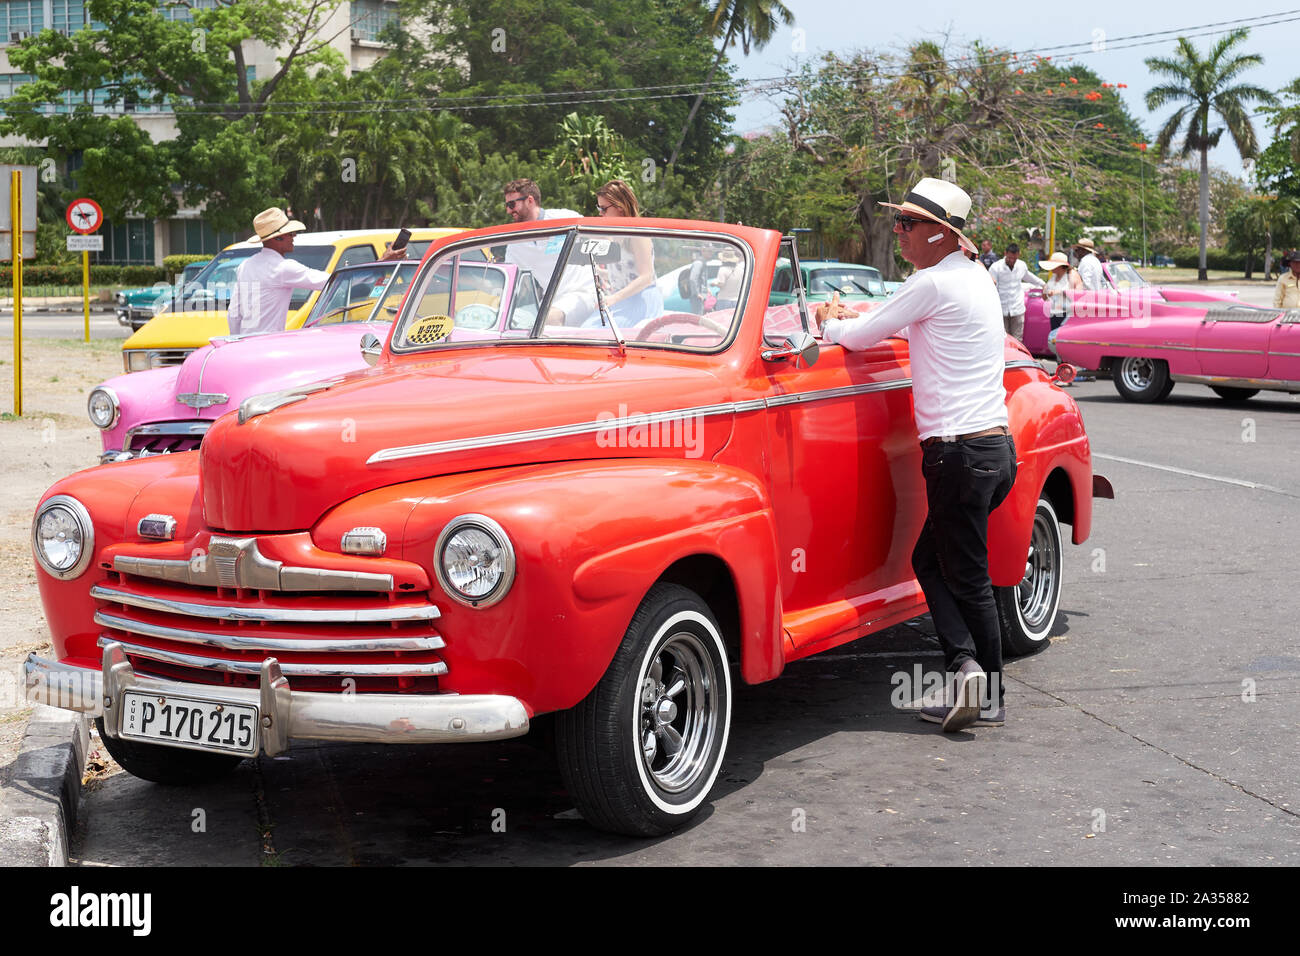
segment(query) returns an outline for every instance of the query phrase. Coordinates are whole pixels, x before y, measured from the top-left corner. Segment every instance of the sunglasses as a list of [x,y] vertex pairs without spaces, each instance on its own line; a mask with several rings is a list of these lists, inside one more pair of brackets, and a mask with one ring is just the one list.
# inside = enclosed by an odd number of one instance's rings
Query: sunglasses
[[505,204],[506,211],[513,211],[514,206],[518,204],[526,201],[527,197],[522,197],[515,199],[506,201]]
[[608,210],[616,208],[613,204],[606,205],[602,205],[599,203],[597,203],[597,207],[598,211],[603,216]]
[[929,220],[914,218],[898,214],[893,215],[893,221],[895,225],[901,227],[902,231],[907,232],[911,232],[913,227],[919,223],[927,223]]

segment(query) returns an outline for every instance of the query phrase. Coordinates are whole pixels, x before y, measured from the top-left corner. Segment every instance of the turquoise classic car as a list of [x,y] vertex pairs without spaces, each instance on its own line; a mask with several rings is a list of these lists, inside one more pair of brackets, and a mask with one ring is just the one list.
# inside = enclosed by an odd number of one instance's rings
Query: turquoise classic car
[[[826,301],[837,291],[842,301],[882,299],[889,293],[880,271],[872,266],[828,260],[800,260],[800,267],[807,301]],[[796,296],[789,259],[781,259],[777,264],[769,300],[771,305],[782,305],[795,302]]]
[[[115,314],[120,324],[138,330],[159,311],[161,306],[169,302],[177,290],[167,283],[158,283],[152,286],[122,290],[115,294]],[[199,273],[211,260],[207,259],[186,265],[177,280],[177,286],[182,290],[186,289]]]

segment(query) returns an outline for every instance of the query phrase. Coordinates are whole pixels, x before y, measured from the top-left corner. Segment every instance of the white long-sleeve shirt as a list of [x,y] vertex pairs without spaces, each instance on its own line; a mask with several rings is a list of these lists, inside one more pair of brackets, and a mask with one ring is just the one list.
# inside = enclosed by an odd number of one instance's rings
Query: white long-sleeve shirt
[[1100,291],[1107,287],[1100,261],[1094,254],[1089,253],[1083,256],[1077,264],[1077,269],[1085,290]]
[[823,327],[824,340],[858,351],[906,329],[910,347],[915,419],[920,438],[956,436],[1008,424],[1005,388],[1003,383],[1005,334],[1000,301],[984,267],[957,250],[930,267],[918,270],[881,306],[858,319],[828,320]]
[[1002,308],[1003,315],[1020,315],[1026,312],[1022,287],[1022,283],[1041,288],[1045,285],[1044,281],[1034,274],[1029,272],[1023,260],[1017,259],[1013,267],[1008,265],[1004,257],[988,268],[988,274],[995,281]]
[[228,309],[228,324],[231,335],[280,331],[285,330],[290,300],[295,288],[322,289],[330,277],[329,272],[312,269],[269,248],[263,248],[239,266]]

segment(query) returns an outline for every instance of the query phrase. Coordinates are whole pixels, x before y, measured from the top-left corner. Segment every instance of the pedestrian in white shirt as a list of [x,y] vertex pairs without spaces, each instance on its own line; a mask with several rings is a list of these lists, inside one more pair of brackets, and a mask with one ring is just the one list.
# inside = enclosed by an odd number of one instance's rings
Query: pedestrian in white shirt
[[1095,243],[1089,238],[1083,238],[1076,242],[1073,249],[1077,262],[1076,267],[1085,290],[1096,291],[1102,291],[1106,286],[1103,270],[1100,261],[1095,254]]
[[[596,302],[594,287],[590,273],[576,268],[565,268],[548,314],[547,324],[581,325],[594,309]],[[564,208],[542,208],[540,190],[533,180],[517,179],[503,186],[504,201],[507,213],[513,222],[533,222],[550,219],[579,218],[579,212]],[[554,245],[545,239],[534,242],[512,242],[507,246],[506,261],[532,274],[540,286],[546,287],[557,264]]]
[[1024,262],[1019,259],[1019,245],[1010,242],[1006,247],[1003,259],[999,260],[989,267],[988,272],[997,289],[1002,309],[1005,332],[1022,342],[1024,337],[1025,303],[1022,284],[1042,288],[1046,283],[1036,275],[1029,272]]
[[294,249],[294,235],[307,229],[302,223],[289,218],[285,211],[278,208],[270,208],[259,213],[254,220],[255,235],[247,241],[261,241],[263,248],[239,266],[228,309],[228,324],[231,335],[285,331],[289,303],[295,288],[322,289],[329,277],[329,272],[312,269],[287,257]]
[[963,254],[977,249],[962,232],[972,204],[969,195],[954,184],[925,177],[898,204],[880,203],[896,210],[894,229],[902,256],[917,269],[886,303],[862,317],[833,300],[818,307],[816,317],[826,342],[860,350],[905,330],[909,341],[914,411],[921,445],[929,513],[912,554],[913,569],[925,595],[952,677],[952,696],[940,707],[922,707],[921,716],[951,733],[972,725],[997,726],[1004,721],[1000,624],[988,569],[987,516],[1008,496],[1016,475],[1016,454],[1008,426],[1004,373],[1006,341],[999,298],[982,265]]

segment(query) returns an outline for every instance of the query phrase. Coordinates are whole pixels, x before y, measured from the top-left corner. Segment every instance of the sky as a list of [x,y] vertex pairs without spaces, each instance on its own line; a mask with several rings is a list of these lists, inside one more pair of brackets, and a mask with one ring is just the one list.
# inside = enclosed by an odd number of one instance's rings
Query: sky
[[[843,0],[784,0],[796,19],[793,27],[782,27],[765,49],[745,57],[738,48],[731,54],[741,80],[779,76],[802,62],[817,63],[825,52],[898,49],[927,38],[943,44],[945,35],[954,55],[974,39],[1012,52],[1051,55],[1054,63],[1074,61],[1093,69],[1105,82],[1128,84],[1120,92],[1128,108],[1151,138],[1177,107],[1166,106],[1152,115],[1144,106],[1144,93],[1158,82],[1143,63],[1148,56],[1172,57],[1177,36],[1185,34],[1203,55],[1231,26],[1224,21],[1274,16],[1290,21],[1269,25],[1246,23],[1251,35],[1235,50],[1262,55],[1264,64],[1241,75],[1239,80],[1277,92],[1300,74],[1300,0],[1230,4],[1215,0],[1060,5],[936,0],[890,3]],[[762,94],[749,94],[736,109],[733,130],[741,134],[779,124],[778,106]],[[1240,177],[1246,173],[1229,137],[1225,134],[1209,161]],[[1257,117],[1256,132],[1262,148],[1272,140],[1271,130]],[[1048,48],[1081,44],[1064,52]]]

